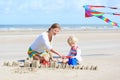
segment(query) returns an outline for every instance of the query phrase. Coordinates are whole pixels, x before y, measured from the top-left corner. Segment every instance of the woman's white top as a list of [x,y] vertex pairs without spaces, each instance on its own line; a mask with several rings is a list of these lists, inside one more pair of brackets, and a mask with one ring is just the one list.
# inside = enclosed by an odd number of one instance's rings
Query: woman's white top
[[[51,44],[48,37],[48,32],[43,32],[43,33],[39,35],[36,39],[31,45],[32,46],[30,46],[32,50],[34,50],[38,52],[45,52],[43,51],[52,49],[52,45]],[[52,36],[52,38],[53,38],[53,37]]]

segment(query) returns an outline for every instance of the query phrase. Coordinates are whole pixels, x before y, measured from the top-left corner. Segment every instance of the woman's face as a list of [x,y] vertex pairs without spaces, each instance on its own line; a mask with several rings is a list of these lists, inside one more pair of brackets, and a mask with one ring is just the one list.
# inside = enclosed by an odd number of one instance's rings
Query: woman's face
[[60,29],[58,28],[52,28],[51,30],[51,34],[54,35],[58,34],[60,31]]

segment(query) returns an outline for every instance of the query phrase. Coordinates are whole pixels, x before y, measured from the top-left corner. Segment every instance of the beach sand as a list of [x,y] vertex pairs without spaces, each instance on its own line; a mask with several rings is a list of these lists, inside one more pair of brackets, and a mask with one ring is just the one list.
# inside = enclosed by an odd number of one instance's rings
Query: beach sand
[[95,70],[84,70],[56,69],[47,69],[41,68],[35,72],[25,73],[20,74],[18,73],[14,73],[14,68],[12,67],[7,67],[3,66],[3,62],[6,61],[15,61],[21,59],[25,59],[28,57],[27,52],[29,46],[40,33],[44,31],[45,30],[31,31],[27,31],[23,30],[25,31],[0,31],[0,80],[119,80],[120,78],[120,35],[120,31],[118,30],[72,30],[62,30],[59,34],[54,37],[53,43],[53,47],[62,54],[65,55],[68,53],[70,47],[69,46],[66,41],[69,35],[74,35],[79,39],[79,43],[78,43],[82,51],[82,56],[83,60],[81,64],[84,65],[97,65],[99,69]]

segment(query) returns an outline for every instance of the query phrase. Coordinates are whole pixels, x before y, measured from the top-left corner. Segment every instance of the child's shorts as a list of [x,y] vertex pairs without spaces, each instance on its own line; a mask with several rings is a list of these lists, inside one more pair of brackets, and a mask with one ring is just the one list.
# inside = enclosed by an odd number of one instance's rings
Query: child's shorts
[[78,60],[75,58],[69,58],[68,64],[71,65],[77,65],[78,64]]

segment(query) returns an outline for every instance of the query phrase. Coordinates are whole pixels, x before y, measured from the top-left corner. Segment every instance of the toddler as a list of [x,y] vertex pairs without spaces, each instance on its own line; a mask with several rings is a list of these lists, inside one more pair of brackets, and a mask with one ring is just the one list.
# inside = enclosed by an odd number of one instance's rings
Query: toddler
[[66,62],[68,62],[69,65],[75,65],[80,64],[81,60],[82,62],[81,54],[81,50],[79,46],[78,45],[78,39],[74,36],[69,36],[69,38],[67,40],[68,43],[71,48],[68,55],[65,57],[69,59],[65,60],[63,60],[64,64]]

